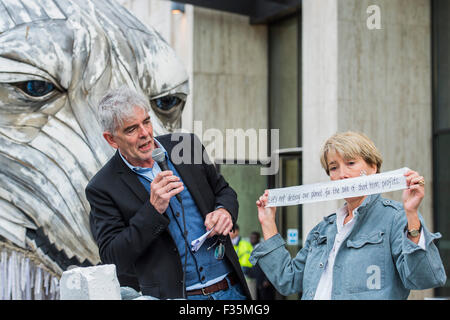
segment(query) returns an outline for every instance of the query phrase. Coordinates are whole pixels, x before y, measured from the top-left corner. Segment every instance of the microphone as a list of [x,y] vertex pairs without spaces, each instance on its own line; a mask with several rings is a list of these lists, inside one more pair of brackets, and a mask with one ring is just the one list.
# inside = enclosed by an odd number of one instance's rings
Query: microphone
[[[187,284],[186,283],[186,273],[187,261],[188,249],[188,245],[186,237],[187,237],[185,216],[184,209],[181,198],[179,194],[174,195],[181,205],[182,212],[183,226],[184,230],[183,234],[185,249],[185,254],[183,272],[183,285]],[[167,163],[164,151],[163,150],[159,148],[155,148],[152,152],[152,159],[158,164],[162,171],[165,171],[170,170]],[[183,293],[183,298],[186,299],[186,291],[184,288]]]
[[[152,159],[156,162],[157,162],[162,171],[165,171],[170,170],[168,166],[164,151],[160,148],[155,148],[152,152]],[[183,203],[179,194],[176,194],[175,196],[177,200],[181,203]]]

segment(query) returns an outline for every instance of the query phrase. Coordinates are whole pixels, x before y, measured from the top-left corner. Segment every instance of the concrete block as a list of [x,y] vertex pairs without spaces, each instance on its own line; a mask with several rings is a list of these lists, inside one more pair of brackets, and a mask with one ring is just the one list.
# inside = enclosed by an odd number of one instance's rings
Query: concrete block
[[79,267],[63,272],[60,282],[60,300],[121,300],[120,285],[117,278],[115,265],[111,264],[91,267]]

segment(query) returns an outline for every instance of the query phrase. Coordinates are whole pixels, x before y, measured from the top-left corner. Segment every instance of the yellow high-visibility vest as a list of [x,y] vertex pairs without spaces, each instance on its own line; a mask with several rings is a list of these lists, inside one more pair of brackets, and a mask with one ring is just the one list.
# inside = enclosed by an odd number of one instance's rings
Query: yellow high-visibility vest
[[241,267],[251,267],[253,266],[249,261],[250,256],[252,251],[253,251],[253,247],[250,242],[240,239],[240,240],[237,245],[234,245],[234,248],[238,256]]

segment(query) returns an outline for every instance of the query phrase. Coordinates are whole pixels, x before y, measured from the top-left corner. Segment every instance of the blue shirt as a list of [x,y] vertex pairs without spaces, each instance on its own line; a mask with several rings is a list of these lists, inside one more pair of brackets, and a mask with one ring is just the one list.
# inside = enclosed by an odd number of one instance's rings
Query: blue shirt
[[[223,279],[232,270],[224,260],[217,260],[214,256],[214,248],[207,250],[215,241],[216,237],[207,239],[200,249],[194,253],[191,250],[191,242],[206,232],[203,218],[187,188],[185,188],[180,194],[185,212],[185,220],[187,233],[188,251],[186,262],[186,290],[192,290],[209,286]],[[185,262],[185,240],[183,236],[184,226],[181,205],[175,197],[172,197],[166,212],[170,222],[168,227],[170,233],[176,244],[183,266]],[[158,164],[154,162],[153,168],[146,168],[133,166],[122,156],[119,149],[119,154],[124,162],[131,170],[137,174],[139,179],[149,193],[150,191],[150,184],[156,176],[161,170]],[[169,168],[182,181],[180,176],[173,165],[164,147],[154,138],[156,145],[163,150],[165,154]]]

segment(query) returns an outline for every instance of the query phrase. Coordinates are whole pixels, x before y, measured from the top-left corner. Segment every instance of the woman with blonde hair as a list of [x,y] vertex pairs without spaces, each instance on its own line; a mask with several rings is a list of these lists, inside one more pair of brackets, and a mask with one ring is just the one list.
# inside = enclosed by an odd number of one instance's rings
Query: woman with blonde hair
[[[446,281],[445,271],[438,250],[433,242],[442,236],[438,233],[430,233],[417,209],[425,195],[425,182],[423,177],[411,169],[405,175],[408,188],[403,191],[402,203],[382,198],[379,194],[348,198],[343,206],[327,217],[310,231],[303,247],[293,259],[285,247],[285,242],[277,230],[275,221],[276,207],[265,208],[268,200],[268,190],[257,200],[258,217],[262,227],[264,240],[252,253],[250,260],[252,264],[258,264],[275,287],[283,296],[302,292],[302,299],[406,299],[410,291],[442,286]],[[326,141],[321,152],[321,164],[332,181],[379,173],[383,159],[372,141],[363,134],[354,132],[336,133]]]

